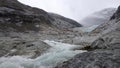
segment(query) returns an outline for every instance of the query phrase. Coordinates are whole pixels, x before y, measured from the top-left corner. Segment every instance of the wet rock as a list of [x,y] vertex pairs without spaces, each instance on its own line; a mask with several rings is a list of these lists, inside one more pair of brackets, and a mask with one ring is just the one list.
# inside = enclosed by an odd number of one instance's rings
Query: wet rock
[[120,57],[119,59],[120,55],[120,50],[99,50],[97,51],[93,51],[80,54],[76,55],[73,59],[70,59],[70,60],[63,63],[64,64],[59,65],[56,67],[54,68],[120,68],[119,62],[120,64]]
[[14,39],[16,38],[5,37],[1,37],[0,44],[0,51],[1,49],[0,53],[0,57],[5,56],[11,56],[22,55],[20,56],[24,55],[22,56],[27,56],[31,58],[35,58],[39,56],[50,48],[52,46],[50,46],[42,41],[38,40],[40,39],[35,40],[37,39],[33,39],[29,38],[29,40],[18,38]]

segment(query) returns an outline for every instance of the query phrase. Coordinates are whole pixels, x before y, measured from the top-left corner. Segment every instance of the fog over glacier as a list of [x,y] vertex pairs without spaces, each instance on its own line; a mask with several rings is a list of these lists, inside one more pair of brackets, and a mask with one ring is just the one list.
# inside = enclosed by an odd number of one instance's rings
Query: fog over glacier
[[91,1],[85,0],[19,0],[19,1],[28,5],[32,5],[30,6],[41,8],[49,12],[52,12],[57,13],[69,18],[73,19],[77,21],[79,21],[85,17],[91,14],[92,13],[96,12],[97,11],[105,9],[103,8],[108,8],[112,7],[117,8],[120,3],[120,0],[89,0]]

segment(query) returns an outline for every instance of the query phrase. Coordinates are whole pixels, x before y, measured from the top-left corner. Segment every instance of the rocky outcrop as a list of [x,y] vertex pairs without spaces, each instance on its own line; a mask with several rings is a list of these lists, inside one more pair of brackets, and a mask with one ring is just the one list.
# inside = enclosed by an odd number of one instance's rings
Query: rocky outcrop
[[65,28],[69,28],[82,27],[82,25],[77,22],[73,20],[60,15],[53,13],[49,13],[49,15],[55,20],[51,23],[55,26],[57,26],[57,28],[64,29]]
[[101,25],[93,31],[90,34],[90,35],[93,34],[97,36],[99,36],[97,40],[92,43],[89,47],[85,47],[90,51],[80,54],[76,55],[76,56],[68,61],[64,62],[64,63],[57,66],[54,68],[120,68],[120,42],[120,19],[119,21],[120,16],[119,15],[120,11],[119,7],[118,9],[111,19],[111,20]]
[[13,33],[12,32],[13,36],[3,37],[5,36],[1,37],[0,38],[0,57],[14,56],[18,55],[22,56],[26,56],[30,58],[35,58],[39,56],[50,48],[51,46],[47,44],[38,38],[37,37],[39,36],[34,35],[36,34],[32,35],[23,33]]
[[111,18],[111,20],[114,19],[119,19],[120,17],[120,7],[119,5],[117,12],[116,10],[116,14],[115,12],[114,14]]

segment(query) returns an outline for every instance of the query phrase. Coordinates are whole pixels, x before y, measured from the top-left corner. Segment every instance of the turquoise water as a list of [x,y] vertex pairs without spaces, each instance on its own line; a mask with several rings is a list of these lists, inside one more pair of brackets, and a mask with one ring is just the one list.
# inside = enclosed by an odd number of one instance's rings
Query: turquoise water
[[0,60],[0,68],[52,68],[58,64],[68,60],[69,59],[75,56],[76,54],[81,53],[86,51],[76,50],[72,50],[75,48],[81,47],[77,45],[72,45],[58,42],[46,40],[43,42],[45,42],[51,46],[53,47],[51,48],[47,51],[47,52],[40,56],[34,59],[32,59],[20,56],[5,57],[1,57]]

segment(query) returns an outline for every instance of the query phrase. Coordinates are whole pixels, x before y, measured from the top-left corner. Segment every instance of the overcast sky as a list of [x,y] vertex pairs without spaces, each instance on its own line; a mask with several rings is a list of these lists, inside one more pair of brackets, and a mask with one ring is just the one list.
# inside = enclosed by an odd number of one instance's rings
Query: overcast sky
[[85,17],[96,11],[103,10],[101,9],[114,7],[117,8],[120,4],[120,0],[18,0],[23,3],[31,6],[40,8],[46,10],[48,12],[52,12],[57,13],[69,18],[73,19],[77,21],[79,21]]

